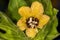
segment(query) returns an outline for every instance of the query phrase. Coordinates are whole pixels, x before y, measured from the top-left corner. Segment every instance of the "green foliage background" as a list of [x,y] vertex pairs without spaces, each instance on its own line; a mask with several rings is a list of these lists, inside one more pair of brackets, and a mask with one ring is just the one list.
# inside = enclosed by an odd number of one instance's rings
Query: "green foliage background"
[[[8,5],[8,9],[6,13],[0,12],[0,29],[4,30],[6,33],[2,33],[2,32],[0,32],[0,38],[1,40],[53,40],[55,37],[57,37],[58,35],[60,35],[57,31],[56,27],[57,27],[58,24],[58,21],[56,15],[57,14],[58,10],[52,7],[51,0],[9,0],[9,5]],[[31,6],[32,2],[37,1],[41,2],[43,5],[44,6],[44,14],[49,15],[50,16],[50,20],[49,23],[47,25],[45,25],[45,27],[43,29],[39,30],[39,33],[36,36],[35,38],[32,39],[27,37],[24,33],[25,33],[19,30],[19,28],[15,25],[18,20],[22,17],[18,14],[18,10],[21,6]],[[13,21],[15,21],[13,22]],[[15,23],[14,22],[15,22]]]

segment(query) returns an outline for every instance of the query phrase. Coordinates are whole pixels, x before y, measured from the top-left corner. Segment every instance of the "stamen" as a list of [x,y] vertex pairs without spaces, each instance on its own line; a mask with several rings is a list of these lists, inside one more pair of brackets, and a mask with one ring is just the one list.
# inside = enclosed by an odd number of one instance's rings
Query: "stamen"
[[27,26],[30,28],[35,28],[37,25],[38,27],[39,21],[38,19],[33,17],[29,17],[26,21]]
[[30,18],[30,21],[29,19],[28,23],[32,22],[32,18]]
[[33,23],[37,24],[37,22],[33,21]]
[[32,23],[28,24],[31,25],[32,25]]

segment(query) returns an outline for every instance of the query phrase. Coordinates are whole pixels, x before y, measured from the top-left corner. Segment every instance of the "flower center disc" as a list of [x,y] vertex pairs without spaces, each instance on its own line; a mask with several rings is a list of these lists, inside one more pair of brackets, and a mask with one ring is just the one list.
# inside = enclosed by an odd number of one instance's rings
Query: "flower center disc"
[[39,21],[38,19],[33,17],[29,17],[26,21],[26,23],[29,29],[30,28],[35,28],[37,25],[38,27]]

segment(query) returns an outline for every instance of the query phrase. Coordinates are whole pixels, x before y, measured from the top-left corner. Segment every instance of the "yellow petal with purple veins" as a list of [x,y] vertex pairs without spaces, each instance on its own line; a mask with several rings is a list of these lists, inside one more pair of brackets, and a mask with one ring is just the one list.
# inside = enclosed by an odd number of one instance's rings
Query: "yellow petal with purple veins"
[[40,25],[37,27],[42,29],[45,24],[47,24],[50,18],[50,17],[46,15],[43,15],[40,17],[39,24]]
[[26,26],[25,20],[26,19],[22,18],[17,22],[17,26],[18,26],[20,30],[24,31],[27,27]]
[[31,13],[30,14],[31,11],[29,7],[25,6],[24,6],[20,8],[19,7],[18,13],[23,17],[28,17]]
[[33,2],[31,6],[31,10],[34,15],[39,15],[43,14],[44,10],[42,3],[36,1],[34,2]]
[[34,38],[38,32],[38,30],[36,29],[31,28],[27,28],[26,31],[26,35],[29,37]]

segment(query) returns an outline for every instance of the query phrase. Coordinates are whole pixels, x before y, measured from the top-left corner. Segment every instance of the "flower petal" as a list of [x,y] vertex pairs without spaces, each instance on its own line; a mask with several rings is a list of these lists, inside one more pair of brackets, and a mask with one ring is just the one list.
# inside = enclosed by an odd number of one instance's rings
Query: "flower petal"
[[45,24],[47,24],[50,18],[50,17],[46,15],[42,15],[42,17],[40,17],[40,19],[38,28],[41,28],[42,29]]
[[26,33],[27,36],[33,38],[35,37],[38,32],[37,28],[33,29],[34,28],[27,28]]
[[43,5],[40,3],[36,1],[32,3],[31,8],[33,14],[36,15],[38,14],[39,15],[43,14],[44,10]]
[[20,8],[19,7],[18,13],[22,16],[26,17],[30,15],[31,13],[30,14],[31,11],[29,7],[24,6]]
[[25,20],[26,19],[22,18],[17,22],[17,26],[18,26],[20,30],[24,31],[26,29],[26,25]]

